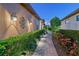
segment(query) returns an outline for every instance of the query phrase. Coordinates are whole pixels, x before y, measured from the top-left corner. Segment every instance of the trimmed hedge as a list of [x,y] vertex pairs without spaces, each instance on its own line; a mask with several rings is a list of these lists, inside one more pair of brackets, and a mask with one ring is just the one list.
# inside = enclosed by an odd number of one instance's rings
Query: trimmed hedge
[[70,37],[74,39],[79,43],[79,30],[60,30],[60,33],[64,34],[65,36]]
[[37,45],[37,40],[39,40],[41,35],[45,34],[44,33],[44,30],[37,30],[32,32],[26,33],[12,37],[6,38],[8,39],[0,40],[0,55],[3,56],[9,55],[11,56],[15,56],[18,55],[16,56],[24,54],[29,55],[31,55],[34,51]]

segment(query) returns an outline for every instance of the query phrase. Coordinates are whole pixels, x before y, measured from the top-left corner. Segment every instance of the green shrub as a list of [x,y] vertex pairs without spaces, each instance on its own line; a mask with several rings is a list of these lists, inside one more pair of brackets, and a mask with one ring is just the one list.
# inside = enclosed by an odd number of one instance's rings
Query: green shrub
[[77,30],[60,30],[61,33],[68,37],[70,37],[78,41],[79,43],[79,31]]
[[4,55],[5,54],[5,50],[6,50],[5,46],[0,45],[0,55]]
[[6,39],[0,41],[0,55],[3,55],[1,56],[6,55],[21,55],[22,53],[22,52],[26,51],[26,54],[28,54],[28,51],[30,55],[33,53],[37,45],[37,40],[39,40],[41,35],[45,34],[44,33],[44,30],[37,30],[32,32],[26,33],[12,37],[10,37]]

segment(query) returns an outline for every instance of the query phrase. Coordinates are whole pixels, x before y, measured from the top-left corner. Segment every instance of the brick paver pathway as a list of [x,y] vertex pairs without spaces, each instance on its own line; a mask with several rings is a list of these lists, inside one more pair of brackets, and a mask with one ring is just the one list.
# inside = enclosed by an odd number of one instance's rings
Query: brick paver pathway
[[58,55],[54,46],[54,45],[52,41],[52,37],[51,33],[49,33],[45,35],[43,36],[45,37],[41,38],[40,42],[39,42],[36,50],[33,55],[34,56],[57,56]]

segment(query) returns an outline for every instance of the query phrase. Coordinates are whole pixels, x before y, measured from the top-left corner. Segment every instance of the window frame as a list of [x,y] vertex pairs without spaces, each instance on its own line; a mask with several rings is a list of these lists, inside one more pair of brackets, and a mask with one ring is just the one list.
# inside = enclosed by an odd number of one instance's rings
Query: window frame
[[76,21],[79,21],[79,15],[76,16]]

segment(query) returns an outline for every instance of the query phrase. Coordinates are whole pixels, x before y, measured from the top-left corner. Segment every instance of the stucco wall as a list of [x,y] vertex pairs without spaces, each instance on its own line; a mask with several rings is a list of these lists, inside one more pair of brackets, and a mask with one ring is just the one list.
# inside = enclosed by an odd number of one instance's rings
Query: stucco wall
[[66,29],[75,30],[79,30],[79,21],[76,21],[76,17],[77,15],[78,17],[79,13],[76,14],[62,21],[61,22],[61,29]]
[[[6,20],[6,12],[2,6],[0,6],[0,38],[2,38],[6,30],[5,30],[7,27],[6,22],[5,18]],[[4,19],[4,20],[3,21],[3,19]]]
[[32,17],[34,25],[34,30],[39,29],[40,23],[39,19],[38,21],[37,18],[36,19],[33,15]]
[[[29,32],[36,29],[36,25],[35,27],[36,23],[34,23],[35,21],[34,20],[38,19],[36,18],[31,14],[29,14],[31,13],[27,11],[24,7],[19,4],[0,4],[0,17],[1,15],[0,20],[0,38],[4,38],[15,35],[20,34],[25,32]],[[20,18],[24,17],[26,24],[24,29],[22,28],[20,22],[22,19]],[[18,20],[14,22],[11,17],[12,17],[13,14],[15,16],[16,14],[17,19]],[[32,23],[30,26],[30,24],[29,19],[30,21],[31,19]],[[30,16],[30,19],[29,18]]]

